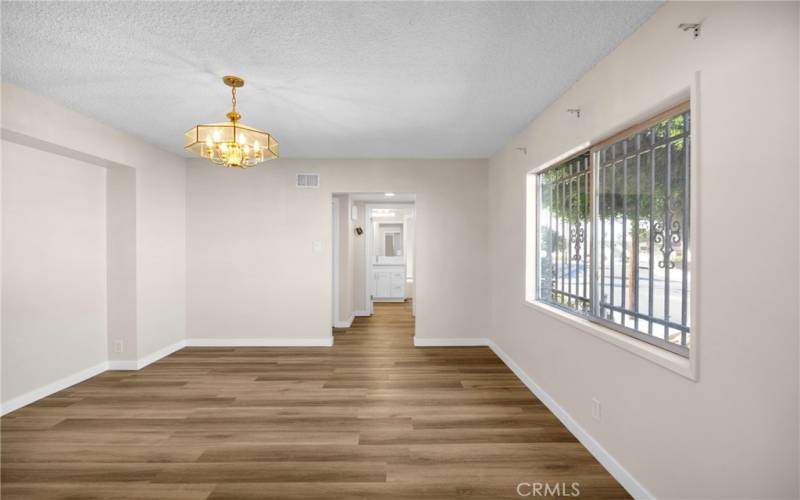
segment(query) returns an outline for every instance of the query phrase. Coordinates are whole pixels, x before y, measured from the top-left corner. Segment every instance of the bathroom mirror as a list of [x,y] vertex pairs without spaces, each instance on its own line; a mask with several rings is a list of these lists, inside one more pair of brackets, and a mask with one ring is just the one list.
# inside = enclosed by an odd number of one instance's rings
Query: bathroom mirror
[[378,223],[374,241],[375,245],[375,256],[379,258],[394,258],[394,260],[403,258],[404,245],[403,238],[403,227],[402,223]]
[[384,235],[384,256],[402,256],[402,237],[400,232],[385,232]]

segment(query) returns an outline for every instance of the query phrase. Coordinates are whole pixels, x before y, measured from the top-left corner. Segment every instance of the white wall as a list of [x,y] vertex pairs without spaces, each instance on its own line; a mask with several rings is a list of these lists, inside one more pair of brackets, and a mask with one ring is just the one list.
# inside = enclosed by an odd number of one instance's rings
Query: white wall
[[3,204],[3,245],[2,400],[10,400],[57,380],[105,362],[107,355],[106,314],[106,172],[104,168],[3,140],[2,147]]
[[338,296],[338,304],[339,308],[337,318],[340,323],[348,323],[353,314],[353,251],[354,253],[350,211],[351,202],[349,194],[338,194],[333,197],[338,200],[338,213],[334,214],[338,221],[339,236],[338,267],[338,290],[333,290]]
[[[356,201],[352,204],[357,207],[357,218],[353,223],[351,233],[353,253],[353,266],[352,270],[353,282],[353,296],[352,300],[354,313],[360,314],[364,315],[367,311],[366,290],[366,254],[367,250],[366,239],[366,224],[365,203],[362,201]],[[354,231],[356,227],[361,227],[364,232],[360,235],[356,235]]]
[[[263,339],[330,339],[331,275],[331,194],[337,192],[416,192],[417,226],[417,335],[421,337],[487,337],[487,163],[483,160],[419,161],[278,160],[247,171],[234,171],[217,168],[202,160],[190,162],[187,172],[188,337],[192,338]],[[295,189],[296,172],[320,172],[321,189]],[[314,254],[311,242],[320,240],[323,251]],[[468,248],[469,252],[453,252],[452,248]]]
[[145,356],[184,339],[186,335],[186,235],[185,231],[186,215],[185,209],[186,181],[185,159],[155,149],[150,156],[136,168],[137,176],[137,295],[138,299],[137,334],[139,357]]
[[[185,338],[185,160],[126,134],[101,124],[18,87],[3,83],[2,88],[2,121],[3,145],[11,144],[12,149],[21,146],[55,157],[66,164],[85,164],[101,170],[106,196],[101,213],[108,211],[108,229],[104,236],[103,278],[106,294],[96,308],[109,311],[106,331],[109,349],[106,358],[134,366],[139,359]],[[24,383],[3,366],[4,386]],[[19,168],[20,158],[3,156],[3,169]],[[14,345],[16,333],[3,329],[3,344]],[[73,351],[83,349],[82,344],[77,343],[61,353],[66,358],[73,356]],[[13,359],[22,355],[14,350],[3,348],[3,357]],[[115,354],[112,347],[115,340],[124,341],[124,352]],[[3,281],[3,300],[11,300],[9,286]],[[3,227],[3,234],[16,239],[16,229]],[[4,220],[10,202],[3,198]],[[16,187],[6,184],[3,189],[10,192]],[[4,390],[3,402],[10,398]]]
[[[107,265],[106,277],[107,289],[108,331],[108,360],[119,361],[138,358],[137,337],[137,297],[136,204],[136,171],[132,168],[119,166],[106,169]],[[122,348],[120,353],[117,348],[120,342]]]
[[[798,497],[798,135],[798,3],[687,3],[668,3],[490,160],[490,226],[491,326],[495,342],[652,494],[660,498],[794,498]],[[693,124],[698,130],[698,163],[693,166],[694,189],[699,189],[699,240],[694,242],[699,264],[700,323],[692,326],[699,336],[699,381],[693,381],[524,305],[525,280],[525,172],[586,141],[611,134],[661,101],[688,87],[698,69],[700,92]],[[677,29],[678,24],[703,21],[701,36],[697,39]],[[602,401],[602,422],[590,417],[592,397]],[[565,109],[579,107],[583,112],[578,120]],[[528,147],[527,157],[514,148]]]

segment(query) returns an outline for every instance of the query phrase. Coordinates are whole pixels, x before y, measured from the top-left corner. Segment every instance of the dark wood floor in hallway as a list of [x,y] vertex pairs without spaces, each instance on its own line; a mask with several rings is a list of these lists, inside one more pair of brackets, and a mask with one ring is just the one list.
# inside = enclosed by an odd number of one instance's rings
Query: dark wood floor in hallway
[[2,498],[217,499],[379,499],[518,498],[518,482],[567,486],[577,482],[582,498],[629,498],[626,492],[488,348],[413,348],[414,322],[407,304],[376,304],[374,317],[357,318],[352,328],[336,331],[333,348],[185,348],[139,371],[109,371],[2,417]]

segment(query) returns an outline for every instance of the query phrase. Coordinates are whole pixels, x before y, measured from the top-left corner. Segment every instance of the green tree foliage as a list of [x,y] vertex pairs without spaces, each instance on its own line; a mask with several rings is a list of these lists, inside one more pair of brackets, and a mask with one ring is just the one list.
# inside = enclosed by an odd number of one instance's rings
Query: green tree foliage
[[[588,167],[589,153],[578,156],[544,172],[540,177],[540,194],[543,206],[549,207],[554,216],[573,224],[588,221],[591,209],[592,175],[599,175],[598,184],[600,217],[606,220],[625,217],[633,221],[638,214],[640,219],[649,219],[651,214],[654,220],[664,220],[666,207],[670,207],[670,219],[677,220],[682,224],[685,182],[687,156],[688,112],[670,119],[659,122],[645,130],[613,144],[599,153],[599,164],[591,173]],[[667,156],[670,160],[669,181],[667,175]],[[637,185],[640,196],[636,197]]]

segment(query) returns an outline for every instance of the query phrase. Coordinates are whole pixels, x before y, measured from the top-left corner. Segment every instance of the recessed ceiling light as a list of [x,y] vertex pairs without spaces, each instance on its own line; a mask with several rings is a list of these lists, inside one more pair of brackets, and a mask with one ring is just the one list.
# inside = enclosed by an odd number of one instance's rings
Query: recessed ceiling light
[[395,195],[395,193],[391,192],[386,192],[385,195],[387,197],[394,197]]

